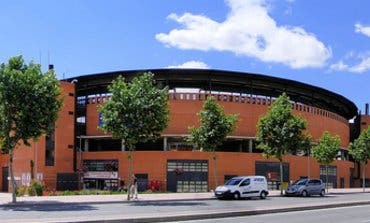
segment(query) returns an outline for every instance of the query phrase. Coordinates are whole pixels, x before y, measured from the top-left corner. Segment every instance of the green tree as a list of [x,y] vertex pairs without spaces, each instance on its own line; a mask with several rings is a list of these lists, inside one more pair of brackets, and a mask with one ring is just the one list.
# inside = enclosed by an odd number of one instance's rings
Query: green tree
[[62,105],[61,91],[59,87],[59,82],[56,78],[54,72],[50,70],[42,74],[41,66],[32,62],[27,65],[21,56],[10,58],[7,64],[3,63],[0,66],[0,144],[2,153],[9,154],[9,169],[11,180],[12,198],[12,202],[16,203],[15,184],[13,170],[13,157],[15,148],[22,143],[27,146],[30,146],[29,140],[36,140],[42,135],[48,134],[53,128],[58,116],[58,112]]
[[292,107],[289,97],[284,93],[280,96],[279,96],[269,109],[266,115],[260,118],[257,125],[257,147],[262,150],[265,157],[274,157],[279,160],[280,168],[280,184],[281,196],[283,193],[283,189],[282,185],[283,181],[283,164],[282,166],[283,156],[287,153],[296,154],[299,150],[306,151],[309,144],[310,138],[303,133],[306,128],[306,121],[299,116],[293,115],[291,111]]
[[325,186],[328,191],[327,182],[328,184],[328,165],[333,162],[334,159],[337,155],[339,150],[340,142],[340,137],[336,135],[337,136],[331,136],[329,132],[325,131],[321,137],[320,138],[317,145],[312,148],[312,154],[315,159],[320,163],[325,165],[326,171],[326,175]]
[[212,152],[212,158],[214,161],[214,176],[215,188],[218,184],[217,177],[217,158],[215,152],[218,146],[220,146],[225,140],[227,135],[233,131],[235,127],[238,120],[237,115],[228,115],[224,114],[223,108],[216,102],[213,96],[209,96],[205,101],[203,105],[203,109],[196,115],[200,116],[200,126],[197,128],[193,127],[189,128],[189,135],[187,141],[193,144],[198,148],[202,149],[206,151]]
[[104,123],[99,127],[106,132],[111,133],[113,138],[121,139],[123,144],[128,151],[127,156],[129,161],[128,180],[128,201],[130,198],[130,187],[132,183],[133,153],[135,146],[138,142],[143,142],[152,141],[160,137],[160,133],[167,127],[169,119],[168,97],[168,88],[158,89],[155,84],[152,73],[148,72],[134,78],[131,82],[127,83],[123,77],[120,76],[107,88],[112,95],[108,101],[98,108]]
[[363,165],[363,173],[362,171],[363,177],[362,175],[363,180],[362,184],[363,188],[363,192],[365,192],[365,172],[366,166],[370,157],[370,125],[368,128],[362,131],[358,139],[357,139],[352,143],[350,144],[349,148],[349,152],[356,161],[362,163]]

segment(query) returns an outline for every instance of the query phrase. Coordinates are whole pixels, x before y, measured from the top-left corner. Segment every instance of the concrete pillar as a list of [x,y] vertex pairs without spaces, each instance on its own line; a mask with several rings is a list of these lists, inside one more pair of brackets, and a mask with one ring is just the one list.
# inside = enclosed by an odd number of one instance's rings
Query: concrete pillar
[[163,151],[167,151],[168,150],[167,145],[167,137],[163,137]]
[[87,152],[89,151],[89,146],[88,139],[85,139],[85,144],[84,151]]
[[252,153],[253,151],[253,139],[249,139],[249,153]]

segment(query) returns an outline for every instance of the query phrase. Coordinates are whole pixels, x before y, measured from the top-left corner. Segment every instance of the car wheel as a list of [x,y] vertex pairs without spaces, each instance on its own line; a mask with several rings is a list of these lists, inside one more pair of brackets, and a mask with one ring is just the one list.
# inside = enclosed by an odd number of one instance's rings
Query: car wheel
[[263,199],[265,199],[267,195],[265,191],[262,191],[260,194],[260,198]]
[[303,190],[302,193],[301,193],[303,197],[307,197],[308,195],[307,191],[305,190]]
[[325,195],[325,190],[321,190],[320,195],[322,197],[326,196]]
[[239,192],[236,192],[232,195],[234,195],[234,199],[240,199],[240,193]]

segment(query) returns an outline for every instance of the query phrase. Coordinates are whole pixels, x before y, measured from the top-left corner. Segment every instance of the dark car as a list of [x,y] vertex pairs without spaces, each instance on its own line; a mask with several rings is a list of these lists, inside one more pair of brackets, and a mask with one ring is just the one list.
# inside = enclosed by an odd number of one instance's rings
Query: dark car
[[294,196],[292,195],[307,197],[305,196],[316,195],[325,196],[325,185],[321,179],[301,179],[292,184],[288,186],[287,190],[285,191],[285,195],[290,196]]

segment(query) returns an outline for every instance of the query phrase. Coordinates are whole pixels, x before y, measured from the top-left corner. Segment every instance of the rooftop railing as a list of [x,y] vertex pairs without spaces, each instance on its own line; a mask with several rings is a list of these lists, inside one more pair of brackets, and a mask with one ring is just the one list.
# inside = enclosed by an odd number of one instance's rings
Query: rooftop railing
[[[275,101],[275,98],[270,97],[266,96],[248,95],[223,94],[219,94],[211,93],[213,94],[199,93],[168,93],[168,99],[171,100],[195,101],[197,100],[201,101],[206,99],[207,97],[212,96],[218,101],[232,103],[249,104],[260,105],[268,107]],[[299,112],[303,112],[325,117],[335,120],[339,121],[345,124],[348,124],[348,120],[341,116],[335,113],[322,109],[316,107],[310,106],[297,102],[291,101],[292,109]],[[104,103],[110,96],[98,96],[89,96],[86,98],[82,99],[77,103],[98,104]]]

